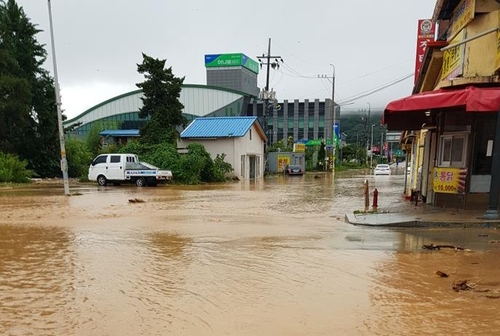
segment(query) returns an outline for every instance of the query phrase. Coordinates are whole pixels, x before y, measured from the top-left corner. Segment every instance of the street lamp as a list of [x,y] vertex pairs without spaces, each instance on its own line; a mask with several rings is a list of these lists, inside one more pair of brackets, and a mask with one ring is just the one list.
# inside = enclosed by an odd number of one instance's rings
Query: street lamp
[[61,165],[61,169],[63,176],[64,189],[65,195],[70,195],[68,175],[68,169],[65,146],[65,142],[64,131],[62,123],[62,115],[61,106],[60,91],[58,79],[57,66],[54,39],[52,18],[51,5],[51,1],[49,0],[48,1],[49,24],[52,50],[52,55],[54,70],[55,93],[57,112],[59,135],[60,143]]
[[370,169],[374,168],[373,167],[373,144],[374,128],[375,124],[372,124],[371,127],[371,134],[370,151]]

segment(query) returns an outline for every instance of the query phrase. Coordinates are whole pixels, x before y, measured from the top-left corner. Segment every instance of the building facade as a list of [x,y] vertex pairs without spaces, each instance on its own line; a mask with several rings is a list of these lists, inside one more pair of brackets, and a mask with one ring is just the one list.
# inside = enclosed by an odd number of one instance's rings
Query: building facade
[[[247,116],[257,116],[265,125],[266,134],[271,144],[281,140],[285,140],[289,137],[293,138],[295,142],[305,140],[322,140],[328,145],[332,145],[333,129],[333,117],[331,99],[327,99],[323,101],[319,99],[302,101],[296,100],[291,101],[285,100],[276,104],[272,105],[267,114],[264,117],[264,103],[254,99],[248,108]],[[338,121],[338,111],[338,107],[336,110]]]
[[180,150],[185,149],[189,144],[196,143],[202,144],[214,159],[219,155],[225,154],[224,160],[232,165],[234,172],[231,174],[239,179],[252,179],[262,177],[264,173],[265,160],[264,159],[264,145],[267,140],[261,126],[256,117],[206,117],[194,119],[191,123],[180,135],[180,139],[177,145]]
[[422,65],[417,75],[413,95],[389,103],[384,112],[384,121],[390,130],[403,130],[403,140],[410,153],[412,165],[411,187],[420,193],[423,201],[438,206],[471,209],[487,209],[498,216],[500,185],[500,160],[494,161],[500,153],[499,109],[500,105],[500,51],[498,47],[500,40],[500,2],[493,0],[437,0],[431,23],[437,24],[436,41],[430,41],[422,57]]

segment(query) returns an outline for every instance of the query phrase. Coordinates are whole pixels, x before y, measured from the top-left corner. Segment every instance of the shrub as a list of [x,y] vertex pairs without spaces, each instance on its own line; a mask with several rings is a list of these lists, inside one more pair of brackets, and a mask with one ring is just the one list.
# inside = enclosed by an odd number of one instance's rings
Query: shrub
[[23,160],[20,160],[17,156],[0,152],[0,182],[6,182],[27,183],[32,175],[32,171],[26,169],[28,162]]
[[231,164],[224,161],[226,154],[222,153],[221,155],[217,154],[216,158],[214,161],[214,175],[213,177],[215,182],[221,182],[226,180],[226,175],[234,170]]
[[75,138],[71,138],[66,141],[66,150],[68,165],[68,173],[69,177],[78,177],[86,180],[87,178],[88,169],[89,165],[93,158],[93,155],[84,142]]
[[185,154],[179,154],[176,147],[170,143],[164,142],[157,144],[146,144],[135,141],[130,141],[125,146],[120,149],[120,153],[130,153],[137,154],[141,160],[149,163],[162,169],[168,169],[172,171],[174,181],[177,183],[188,184],[198,184],[204,182],[219,182],[225,180],[225,175],[233,170],[232,166],[228,163],[224,162],[225,154],[218,155],[215,161],[211,159],[210,154],[206,150],[204,146],[198,143],[194,143],[187,146],[188,152]]

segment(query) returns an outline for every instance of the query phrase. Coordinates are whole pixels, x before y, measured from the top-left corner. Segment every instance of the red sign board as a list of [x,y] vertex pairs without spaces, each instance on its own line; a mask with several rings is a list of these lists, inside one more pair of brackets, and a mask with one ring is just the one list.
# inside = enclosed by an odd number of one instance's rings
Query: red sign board
[[415,84],[418,78],[419,72],[422,65],[426,49],[429,42],[434,41],[435,29],[435,24],[431,20],[423,19],[418,21],[417,41],[416,52],[415,72],[414,79]]

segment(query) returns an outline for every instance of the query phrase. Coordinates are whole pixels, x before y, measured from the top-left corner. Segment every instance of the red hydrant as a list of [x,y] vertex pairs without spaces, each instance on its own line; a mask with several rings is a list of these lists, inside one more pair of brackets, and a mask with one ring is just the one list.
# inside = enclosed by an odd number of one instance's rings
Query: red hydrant
[[373,192],[373,201],[372,210],[376,212],[377,212],[378,206],[378,191],[376,187]]

